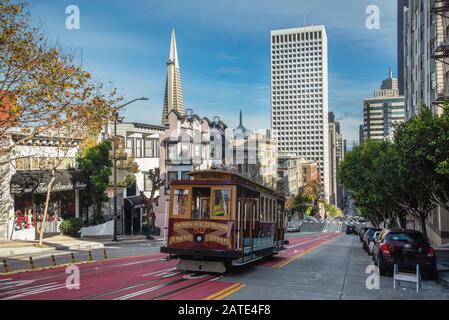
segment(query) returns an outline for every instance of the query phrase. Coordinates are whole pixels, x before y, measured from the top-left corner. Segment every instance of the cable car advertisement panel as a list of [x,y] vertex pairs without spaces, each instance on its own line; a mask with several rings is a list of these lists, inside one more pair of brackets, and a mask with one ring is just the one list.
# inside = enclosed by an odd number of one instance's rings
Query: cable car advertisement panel
[[210,221],[194,220],[174,219],[170,219],[169,228],[170,231],[168,241],[168,245],[172,247],[183,248],[198,248],[205,249],[228,250],[233,250],[233,241],[232,236],[234,233],[234,225],[233,221]]

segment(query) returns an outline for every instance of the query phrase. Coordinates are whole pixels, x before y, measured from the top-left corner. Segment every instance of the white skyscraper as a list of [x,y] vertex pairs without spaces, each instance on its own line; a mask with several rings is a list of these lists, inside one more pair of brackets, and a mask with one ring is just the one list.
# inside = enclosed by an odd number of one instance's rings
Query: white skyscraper
[[270,43],[271,59],[271,92],[272,128],[278,135],[278,149],[280,153],[295,154],[306,160],[314,160],[318,162],[325,193],[328,200],[330,192],[329,176],[328,115],[328,47],[325,26],[311,26],[307,27],[271,31]]

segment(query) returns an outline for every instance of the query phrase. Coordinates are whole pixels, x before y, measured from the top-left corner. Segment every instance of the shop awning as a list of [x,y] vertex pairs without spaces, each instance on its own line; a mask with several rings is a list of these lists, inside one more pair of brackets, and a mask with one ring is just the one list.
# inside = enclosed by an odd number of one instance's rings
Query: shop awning
[[129,201],[130,205],[131,203],[132,208],[137,209],[144,208],[145,206],[145,200],[140,196],[135,196],[131,197],[125,198],[125,201]]
[[[48,171],[24,171],[16,173],[11,179],[10,186],[10,193],[14,195],[34,193],[35,194],[45,194],[48,190],[48,185],[51,180],[51,173]],[[89,180],[88,176],[84,172],[77,170],[58,170],[56,173],[56,178],[53,184],[52,192],[68,191],[78,189],[84,189],[88,186]]]

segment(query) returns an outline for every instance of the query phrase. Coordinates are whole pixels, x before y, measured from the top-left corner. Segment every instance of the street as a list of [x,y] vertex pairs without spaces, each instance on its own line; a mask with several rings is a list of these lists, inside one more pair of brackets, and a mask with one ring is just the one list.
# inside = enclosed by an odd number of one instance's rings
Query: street
[[[166,255],[158,253],[158,247],[142,243],[122,245],[107,248],[108,260],[100,259],[96,262],[78,265],[80,273],[79,290],[69,290],[66,285],[68,276],[65,267],[14,274],[0,277],[0,299],[7,300],[77,299],[82,300],[229,300],[277,300],[328,299],[332,300],[347,299],[449,299],[449,288],[434,281],[423,281],[422,288],[419,293],[415,292],[413,284],[401,283],[400,287],[393,291],[393,281],[391,277],[381,277],[379,290],[367,290],[365,283],[368,276],[366,272],[367,267],[372,264],[371,258],[362,250],[358,237],[338,232],[322,232],[315,230],[324,229],[324,224],[303,223],[301,233],[289,234],[289,245],[273,260],[265,260],[243,268],[233,270],[225,275],[199,274],[175,270],[176,261],[166,261]],[[344,224],[335,221],[328,227],[333,230],[343,228]],[[37,263],[42,260],[49,257],[36,258]]]

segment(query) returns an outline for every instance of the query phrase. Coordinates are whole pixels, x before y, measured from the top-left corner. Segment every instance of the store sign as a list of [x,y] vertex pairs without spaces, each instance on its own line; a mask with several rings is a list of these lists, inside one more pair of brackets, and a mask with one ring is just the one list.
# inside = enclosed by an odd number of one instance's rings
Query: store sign
[[[40,183],[37,187],[25,187],[21,185],[17,184],[11,184],[11,194],[23,194],[30,193],[43,194],[48,192],[48,184],[44,183]],[[52,188],[52,192],[60,192],[69,191],[77,189],[84,189],[88,186],[86,183],[76,182],[74,186],[71,182],[66,183],[56,182]]]

